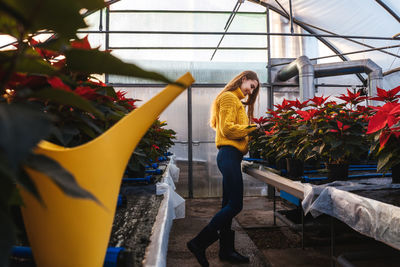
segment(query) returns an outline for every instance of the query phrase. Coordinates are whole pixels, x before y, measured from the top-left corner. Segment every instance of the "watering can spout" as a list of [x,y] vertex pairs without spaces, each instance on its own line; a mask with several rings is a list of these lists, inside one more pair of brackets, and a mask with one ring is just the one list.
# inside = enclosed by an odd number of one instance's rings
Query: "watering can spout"
[[157,95],[144,104],[127,115],[96,139],[77,147],[67,148],[43,141],[38,146],[35,152],[39,154],[43,154],[56,160],[67,170],[73,174],[79,185],[91,193],[101,202],[103,206],[86,199],[71,198],[65,194],[42,174],[33,170],[27,170],[31,176],[36,185],[45,205],[41,205],[32,195],[24,190],[20,190],[25,205],[21,208],[28,236],[37,266],[101,266],[104,260],[117,202],[119,189],[124,171],[132,153],[139,142],[148,129],[161,113],[183,90],[195,81],[190,73],[186,73],[176,81],[183,86],[174,84],[169,85]]

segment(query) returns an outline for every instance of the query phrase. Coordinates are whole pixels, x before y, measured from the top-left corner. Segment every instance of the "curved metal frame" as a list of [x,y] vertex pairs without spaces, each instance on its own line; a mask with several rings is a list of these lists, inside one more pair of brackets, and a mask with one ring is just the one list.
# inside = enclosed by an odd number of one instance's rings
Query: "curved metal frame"
[[[315,37],[324,44],[340,58],[344,61],[348,61],[349,59],[342,55],[342,53],[335,47],[332,44],[322,37],[318,36]],[[265,7],[268,7],[275,12],[284,17],[287,19],[290,19],[290,16],[289,16],[283,11],[270,4],[263,2],[260,0],[248,0],[250,1],[261,5]],[[308,32],[312,34],[317,34],[317,33],[307,26],[303,24],[295,18],[293,18],[293,22]],[[367,82],[362,75],[358,74],[355,75],[359,78],[358,79],[363,83],[363,85],[367,86]]]

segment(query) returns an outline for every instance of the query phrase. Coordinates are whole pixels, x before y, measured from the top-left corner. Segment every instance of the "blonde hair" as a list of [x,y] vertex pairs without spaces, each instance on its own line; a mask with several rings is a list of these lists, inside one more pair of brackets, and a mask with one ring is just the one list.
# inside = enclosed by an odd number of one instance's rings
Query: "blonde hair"
[[243,71],[235,77],[229,82],[226,85],[222,91],[218,95],[214,101],[211,108],[210,126],[215,129],[216,125],[217,100],[220,95],[225,92],[229,91],[233,91],[240,87],[242,83],[244,78],[257,81],[257,86],[247,98],[247,101],[241,103],[247,106],[247,114],[250,122],[253,117],[254,109],[254,104],[258,95],[260,85],[258,77],[256,73],[252,71]]

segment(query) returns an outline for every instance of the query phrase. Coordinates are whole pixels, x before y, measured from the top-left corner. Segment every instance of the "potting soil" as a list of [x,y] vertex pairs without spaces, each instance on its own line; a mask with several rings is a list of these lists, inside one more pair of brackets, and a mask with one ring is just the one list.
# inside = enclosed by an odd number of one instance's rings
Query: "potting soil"
[[126,266],[142,266],[142,262],[144,258],[146,247],[149,245],[152,232],[152,228],[156,218],[160,204],[163,198],[163,195],[157,195],[150,193],[142,192],[136,195],[135,190],[130,190],[127,188],[125,196],[126,196],[126,203],[121,207],[117,209],[114,219],[114,221],[109,243],[108,247],[124,247],[127,253],[124,253],[124,257],[130,257],[124,260]]

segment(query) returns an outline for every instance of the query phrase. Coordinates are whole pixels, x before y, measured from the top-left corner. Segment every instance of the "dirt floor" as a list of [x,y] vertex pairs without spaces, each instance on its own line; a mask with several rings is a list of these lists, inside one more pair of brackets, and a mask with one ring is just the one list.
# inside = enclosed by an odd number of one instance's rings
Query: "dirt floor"
[[[331,261],[331,229],[334,237],[333,255],[341,260],[346,260],[356,266],[373,267],[400,266],[400,253],[382,243],[357,233],[345,225],[328,217],[323,217],[315,219],[306,216],[304,240],[300,231],[295,230],[277,218],[274,226],[273,213],[273,202],[265,197],[245,197],[243,210],[234,220],[233,227],[236,232],[236,249],[241,253],[250,257],[250,263],[237,266],[271,266],[282,267],[291,266],[295,267],[300,266],[314,267],[321,266],[343,266],[338,262]],[[200,266],[186,247],[186,242],[195,236],[208,222],[213,215],[217,212],[220,205],[221,198],[203,198],[201,199],[186,199],[186,217],[174,221],[170,235],[167,259],[167,266],[173,267],[178,266]],[[236,266],[229,263],[220,261],[218,257],[218,241],[206,251],[211,266]],[[289,203],[277,200],[277,210],[291,210],[295,207]],[[301,230],[300,220],[291,225]],[[334,227],[330,228],[332,222]]]

